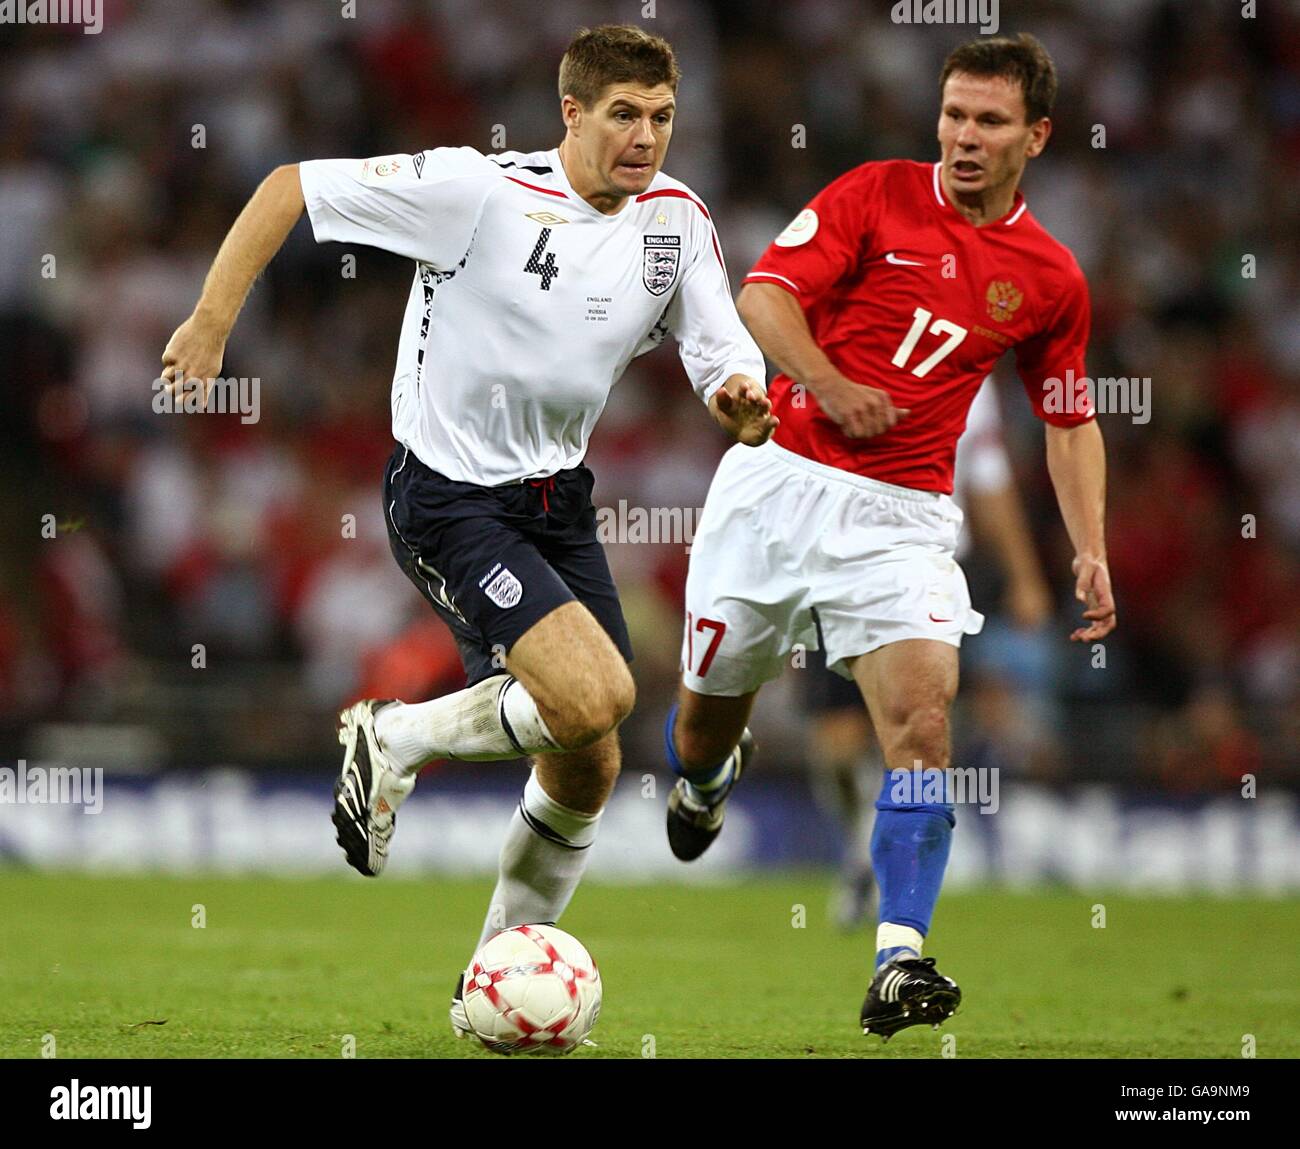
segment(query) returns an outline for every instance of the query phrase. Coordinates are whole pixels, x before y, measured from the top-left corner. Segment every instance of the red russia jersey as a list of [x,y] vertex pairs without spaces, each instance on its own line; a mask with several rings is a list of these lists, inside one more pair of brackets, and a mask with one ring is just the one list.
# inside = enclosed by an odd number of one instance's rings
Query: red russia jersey
[[1062,428],[1079,425],[1095,415],[1083,382],[1091,309],[1086,282],[1072,254],[1035,222],[1019,192],[1008,215],[977,228],[951,207],[941,186],[939,164],[887,161],[862,164],[825,187],[763,254],[744,282],[775,284],[797,295],[815,341],[846,378],[887,391],[895,406],[911,410],[892,430],[867,439],[850,439],[790,377],[778,373],[768,390],[781,425],[773,438],[786,449],[847,471],[905,487],[951,493],[956,444],[980,384],[1006,349],[1014,347],[1020,376],[1038,417]]

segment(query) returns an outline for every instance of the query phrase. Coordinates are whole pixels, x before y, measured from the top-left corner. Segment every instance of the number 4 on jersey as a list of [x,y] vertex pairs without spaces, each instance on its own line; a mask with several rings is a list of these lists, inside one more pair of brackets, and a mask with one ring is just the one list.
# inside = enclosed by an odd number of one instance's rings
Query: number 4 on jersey
[[[524,267],[525,272],[537,274],[541,277],[541,290],[548,290],[552,280],[558,277],[559,272],[554,253],[545,251],[552,228],[543,228],[532,252]],[[545,261],[541,258],[545,252]]]

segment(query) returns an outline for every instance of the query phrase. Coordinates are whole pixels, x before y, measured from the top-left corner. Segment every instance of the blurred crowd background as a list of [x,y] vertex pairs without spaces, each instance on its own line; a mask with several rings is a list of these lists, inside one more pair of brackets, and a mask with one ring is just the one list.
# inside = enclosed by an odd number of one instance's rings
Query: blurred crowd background
[[[261,418],[154,414],[152,385],[166,340],[191,309],[222,236],[260,180],[278,163],[468,144],[485,151],[552,147],[562,138],[554,80],[562,50],[580,25],[639,22],[673,42],[684,74],[667,171],[694,187],[715,215],[733,282],[823,183],[868,158],[936,158],[937,76],[942,57],[975,27],[893,25],[889,0],[659,1],[647,20],[639,0],[358,0],[353,20],[332,0],[105,0],[102,35],[67,27],[0,26],[0,757],[184,767],[225,763],[334,772],[333,712],[357,696],[432,697],[463,681],[451,640],[390,557],[381,520],[380,477],[390,449],[388,390],[411,265],[376,251],[316,245],[304,220],[255,290],[228,346],[223,375],[260,378]],[[965,564],[988,628],[965,646],[958,754],[1050,781],[1107,779],[1175,794],[1236,789],[1247,772],[1273,784],[1300,785],[1300,133],[1300,5],[1264,0],[1250,19],[1235,0],[1003,0],[1001,32],[1033,31],[1055,56],[1061,86],[1052,141],[1023,184],[1032,211],[1080,259],[1094,298],[1091,374],[1151,378],[1151,420],[1103,416],[1109,452],[1109,548],[1121,623],[1102,656],[1065,640],[1076,621],[1068,548],[1043,461],[1043,437],[1007,361],[997,379],[1011,458],[1058,608],[1042,631],[1023,632],[1004,614],[998,567],[978,545]],[[639,359],[615,390],[590,449],[598,505],[699,508],[725,442],[692,395],[672,348]],[[618,543],[609,549],[637,649],[638,710],[625,728],[630,771],[660,767],[659,728],[677,674],[685,546]],[[814,673],[816,654],[762,696],[763,770],[799,769],[808,755],[801,674]]]

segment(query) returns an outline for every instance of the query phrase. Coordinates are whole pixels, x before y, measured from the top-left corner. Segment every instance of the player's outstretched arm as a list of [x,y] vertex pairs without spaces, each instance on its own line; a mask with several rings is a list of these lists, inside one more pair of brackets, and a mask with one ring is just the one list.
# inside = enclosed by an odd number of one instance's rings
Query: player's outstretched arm
[[297,164],[279,166],[264,180],[239,215],[222,244],[205,281],[201,296],[191,316],[174,332],[162,356],[168,393],[175,393],[187,378],[205,380],[204,401],[210,382],[220,371],[226,341],[253,283],[284,242],[305,208]]
[[1118,622],[1107,564],[1104,532],[1105,470],[1104,445],[1099,425],[1093,420],[1070,428],[1047,425],[1046,430],[1047,463],[1063,519],[1075,549],[1072,567],[1076,578],[1075,597],[1086,606],[1082,616],[1090,625],[1076,629],[1070,636],[1072,641],[1089,642],[1099,640],[1112,631]]
[[740,442],[749,446],[757,446],[767,441],[779,424],[779,420],[773,415],[771,402],[760,382],[746,375],[737,374],[729,377],[718,391],[710,398],[709,409],[714,418],[725,431]]
[[812,393],[821,407],[850,438],[866,438],[888,430],[910,412],[895,407],[886,391],[853,382],[839,371],[815,342],[800,303],[790,292],[773,284],[748,283],[742,288],[738,301],[740,315],[763,351],[785,374]]

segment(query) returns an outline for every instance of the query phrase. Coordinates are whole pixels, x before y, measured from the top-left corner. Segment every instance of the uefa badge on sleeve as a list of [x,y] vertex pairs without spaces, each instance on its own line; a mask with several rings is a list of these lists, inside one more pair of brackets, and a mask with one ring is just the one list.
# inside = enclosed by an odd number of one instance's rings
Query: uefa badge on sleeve
[[671,288],[677,277],[680,260],[680,236],[646,235],[644,239],[643,282],[647,290],[654,296],[661,296]]
[[777,247],[791,247],[800,246],[808,242],[816,235],[819,225],[819,218],[815,210],[805,207],[773,241]]

